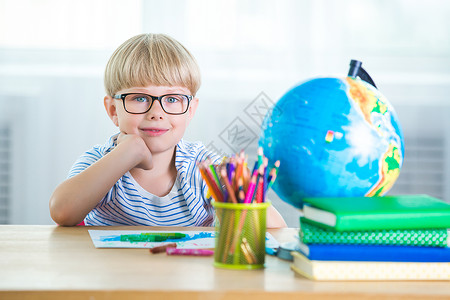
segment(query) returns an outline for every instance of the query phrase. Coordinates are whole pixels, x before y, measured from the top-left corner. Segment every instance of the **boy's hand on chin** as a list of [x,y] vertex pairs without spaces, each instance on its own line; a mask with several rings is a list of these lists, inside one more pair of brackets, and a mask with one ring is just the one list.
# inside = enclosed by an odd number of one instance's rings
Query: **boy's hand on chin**
[[131,149],[130,154],[137,155],[142,158],[140,162],[134,167],[139,168],[146,170],[149,170],[153,168],[152,154],[148,148],[145,142],[139,135],[135,134],[128,134],[124,132],[120,132],[120,133],[117,139],[117,144],[126,144]]

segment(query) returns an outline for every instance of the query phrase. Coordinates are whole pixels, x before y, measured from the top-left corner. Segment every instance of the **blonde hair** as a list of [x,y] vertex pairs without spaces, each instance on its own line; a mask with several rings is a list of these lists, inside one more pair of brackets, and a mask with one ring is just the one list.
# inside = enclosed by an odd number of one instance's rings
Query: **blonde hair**
[[108,61],[105,71],[104,78],[104,83],[106,92],[109,96],[113,96],[120,90],[133,87],[144,87],[149,85],[164,86],[181,86],[189,89],[194,97],[199,88],[201,80],[199,68],[195,59],[189,51],[175,39],[163,34],[140,34],[129,39],[119,46]]

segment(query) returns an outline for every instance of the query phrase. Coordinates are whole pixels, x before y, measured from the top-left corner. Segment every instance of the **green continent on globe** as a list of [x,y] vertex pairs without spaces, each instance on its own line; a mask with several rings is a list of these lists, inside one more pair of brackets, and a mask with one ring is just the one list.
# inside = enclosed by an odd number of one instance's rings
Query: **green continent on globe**
[[383,156],[380,160],[380,178],[378,182],[367,192],[365,196],[381,196],[391,188],[400,174],[400,164],[401,160],[400,153],[398,149],[394,144],[390,144],[387,152]]

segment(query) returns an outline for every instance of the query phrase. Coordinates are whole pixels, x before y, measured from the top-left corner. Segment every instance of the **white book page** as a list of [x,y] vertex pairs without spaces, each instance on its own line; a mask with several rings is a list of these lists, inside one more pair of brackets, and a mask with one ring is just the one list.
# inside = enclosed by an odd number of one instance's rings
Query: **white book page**
[[306,205],[304,205],[303,210],[304,216],[308,219],[327,225],[334,227],[336,224],[337,218],[335,217],[337,216],[332,213],[313,207]]

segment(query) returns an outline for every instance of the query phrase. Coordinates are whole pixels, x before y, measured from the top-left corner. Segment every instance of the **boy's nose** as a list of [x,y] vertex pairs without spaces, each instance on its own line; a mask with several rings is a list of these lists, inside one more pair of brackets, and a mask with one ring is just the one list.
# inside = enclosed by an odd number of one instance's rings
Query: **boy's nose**
[[163,118],[165,114],[164,110],[163,110],[160,102],[158,101],[154,101],[152,106],[150,110],[147,113],[147,118],[154,120],[155,119],[163,119]]

